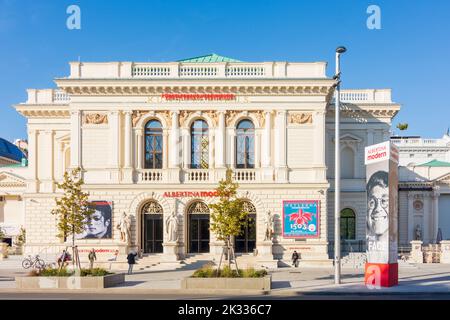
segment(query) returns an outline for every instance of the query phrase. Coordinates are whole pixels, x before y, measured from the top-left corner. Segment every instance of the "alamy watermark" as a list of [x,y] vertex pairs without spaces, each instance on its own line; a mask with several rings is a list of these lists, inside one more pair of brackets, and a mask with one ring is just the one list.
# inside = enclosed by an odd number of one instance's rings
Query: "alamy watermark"
[[66,25],[69,30],[80,30],[81,28],[81,10],[79,6],[77,5],[69,5],[71,6],[67,7],[66,13],[70,15],[69,16],[66,21]]
[[366,25],[369,30],[380,30],[381,28],[381,8],[377,5],[370,5],[367,9],[366,13],[370,15],[367,19]]

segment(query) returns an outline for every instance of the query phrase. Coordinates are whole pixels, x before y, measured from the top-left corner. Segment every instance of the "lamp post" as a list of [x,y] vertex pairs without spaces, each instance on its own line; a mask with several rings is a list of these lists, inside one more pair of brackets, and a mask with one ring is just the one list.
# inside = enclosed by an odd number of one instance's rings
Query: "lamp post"
[[341,74],[340,69],[340,55],[346,52],[346,48],[341,46],[336,49],[336,74],[333,78],[337,81],[336,85],[335,96],[335,207],[335,246],[334,251],[335,259],[334,257],[335,275],[335,284],[341,284],[341,267],[340,262],[341,258],[340,237],[340,171],[340,103],[340,78]]

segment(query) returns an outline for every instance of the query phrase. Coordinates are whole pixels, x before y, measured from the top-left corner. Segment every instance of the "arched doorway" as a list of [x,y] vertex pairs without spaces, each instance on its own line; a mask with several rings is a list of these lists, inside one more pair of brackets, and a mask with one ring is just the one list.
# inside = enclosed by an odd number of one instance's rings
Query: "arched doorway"
[[248,201],[244,201],[244,210],[248,213],[247,220],[247,224],[242,226],[241,230],[242,232],[241,234],[235,237],[234,246],[236,253],[251,253],[256,247],[256,208],[252,203]]
[[188,253],[205,253],[209,252],[210,232],[209,228],[210,218],[210,212],[208,206],[204,202],[200,201],[196,201],[191,204],[188,208],[187,212],[188,218]]
[[163,210],[161,206],[158,202],[152,200],[148,202],[143,206],[141,211],[143,232],[142,233],[142,246],[145,253],[163,253]]

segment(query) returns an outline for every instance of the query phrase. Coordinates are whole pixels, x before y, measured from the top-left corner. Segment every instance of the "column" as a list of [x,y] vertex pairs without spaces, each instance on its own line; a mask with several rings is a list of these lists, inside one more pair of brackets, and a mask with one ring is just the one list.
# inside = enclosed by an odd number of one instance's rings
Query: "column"
[[190,137],[188,129],[184,129],[183,136],[183,168],[185,169],[189,169],[190,167]]
[[230,168],[232,169],[236,168],[236,133],[234,129],[232,129],[232,131],[230,135]]
[[414,198],[412,193],[410,192],[409,191],[407,196],[408,198],[408,242],[414,240],[414,227],[415,229],[414,223],[413,198]]
[[169,134],[166,129],[165,131],[164,129],[163,136],[163,169],[167,169],[168,167],[168,148]]
[[117,169],[119,166],[119,147],[120,143],[119,134],[119,112],[117,111],[113,111],[109,113],[110,119],[109,118],[110,127],[110,139],[111,155],[110,164],[112,168]]
[[275,157],[276,177],[277,181],[282,182],[287,182],[286,144],[286,118],[287,112],[284,110],[277,112],[276,122],[275,129]]
[[54,157],[53,138],[54,132],[51,130],[45,130],[43,136],[41,150],[44,154],[45,158],[45,165],[42,166],[39,171],[41,174],[40,180],[42,181],[41,190],[42,192],[46,192],[50,193],[54,191],[53,183]]
[[215,144],[215,158],[216,168],[225,168],[225,161],[226,163],[225,156],[226,152],[225,133],[225,112],[223,111],[218,111],[218,128],[216,129]]
[[272,115],[271,111],[266,111],[265,114],[265,125],[263,137],[262,154],[262,166],[266,168],[272,167],[271,166],[271,145],[272,147],[271,138],[271,129]]
[[28,134],[28,167],[30,174],[30,179],[31,181],[29,185],[31,193],[32,192],[37,192],[37,142],[38,134],[37,130],[33,129],[29,129]]
[[314,114],[314,122],[313,120],[314,126],[315,144],[314,149],[315,153],[314,154],[314,162],[319,166],[325,166],[325,147],[326,143],[325,138],[325,111],[319,111]]
[[82,153],[81,144],[81,111],[77,110],[73,110],[75,111],[71,111],[71,128],[70,126],[71,132],[71,167],[73,168],[82,167],[81,156],[81,151]]
[[439,187],[435,187],[437,188],[433,190],[432,198],[433,200],[433,224],[432,231],[433,229],[430,239],[432,243],[436,243],[437,235],[439,227],[439,198],[440,194],[439,191]]
[[125,123],[124,150],[124,167],[127,168],[131,168],[132,166],[132,151],[131,147],[132,143],[132,134],[131,130],[132,130],[131,116],[132,112],[130,111],[125,111]]
[[255,168],[259,168],[262,166],[260,165],[261,159],[260,161],[261,155],[261,141],[260,132],[259,130],[255,130],[255,150],[254,148],[255,156],[254,154],[255,162]]
[[179,111],[171,111],[172,125],[170,131],[170,145],[169,164],[170,168],[178,168],[180,163],[180,159],[179,154],[180,150],[179,143]]
[[374,130],[371,128],[370,127],[367,131],[367,146],[373,145],[374,143]]
[[136,166],[138,170],[141,170],[143,167],[142,162],[143,164],[143,156],[144,158],[143,151],[143,129],[139,128],[140,129],[136,129],[136,139],[137,151]]

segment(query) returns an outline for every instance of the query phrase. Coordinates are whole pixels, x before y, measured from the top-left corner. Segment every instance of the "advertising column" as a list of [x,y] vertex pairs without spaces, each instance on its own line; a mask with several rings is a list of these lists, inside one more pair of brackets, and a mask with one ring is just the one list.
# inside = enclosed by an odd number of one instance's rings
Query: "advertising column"
[[366,147],[365,152],[367,204],[366,228],[367,262],[365,268],[365,284],[373,286],[390,287],[398,284],[398,266],[397,262],[398,242],[398,155],[398,150],[396,146],[389,141]]

